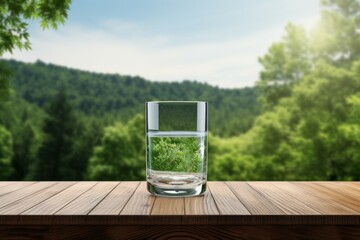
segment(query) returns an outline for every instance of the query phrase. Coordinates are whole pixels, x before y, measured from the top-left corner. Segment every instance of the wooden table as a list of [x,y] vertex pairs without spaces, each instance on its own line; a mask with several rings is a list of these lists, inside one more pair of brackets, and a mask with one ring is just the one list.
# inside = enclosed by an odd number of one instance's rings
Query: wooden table
[[209,191],[203,196],[187,198],[163,198],[150,196],[146,189],[146,182],[0,182],[0,239],[128,239],[171,239],[175,237],[186,239],[227,239],[231,238],[276,239],[311,239],[315,237],[323,239],[335,239],[339,238],[360,239],[360,182],[208,182]]

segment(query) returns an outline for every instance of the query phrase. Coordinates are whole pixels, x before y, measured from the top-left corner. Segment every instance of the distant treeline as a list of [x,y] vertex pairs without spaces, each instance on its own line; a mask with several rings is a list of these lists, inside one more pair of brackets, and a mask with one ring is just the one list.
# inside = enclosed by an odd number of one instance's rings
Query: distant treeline
[[254,88],[232,89],[223,89],[206,84],[193,81],[173,82],[158,82],[148,81],[140,77],[135,77],[110,74],[100,74],[77,70],[44,63],[40,61],[33,63],[24,63],[11,60],[6,62],[14,74],[12,81],[12,85],[18,95],[25,100],[42,108],[53,98],[60,88],[65,89],[69,99],[77,111],[89,116],[106,117],[113,116],[116,121],[127,121],[136,114],[143,114],[145,102],[155,100],[195,100],[208,101],[210,118],[209,124],[211,132],[220,136],[233,136],[246,131],[251,127],[255,117],[259,112],[257,101],[260,92]]

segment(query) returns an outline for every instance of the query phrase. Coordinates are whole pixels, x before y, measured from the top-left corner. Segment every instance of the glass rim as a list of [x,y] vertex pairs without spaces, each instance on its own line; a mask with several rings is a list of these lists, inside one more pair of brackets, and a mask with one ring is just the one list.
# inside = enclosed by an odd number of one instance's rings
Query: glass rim
[[206,103],[206,104],[209,102],[205,101],[147,101],[144,103]]

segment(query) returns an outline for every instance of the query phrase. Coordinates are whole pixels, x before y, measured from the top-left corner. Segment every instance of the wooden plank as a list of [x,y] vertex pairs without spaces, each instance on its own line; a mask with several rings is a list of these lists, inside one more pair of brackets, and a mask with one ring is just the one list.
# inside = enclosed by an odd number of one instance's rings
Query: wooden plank
[[289,215],[320,215],[320,213],[309,207],[297,199],[275,187],[271,182],[248,182],[250,186],[262,194],[284,212]]
[[11,184],[15,182],[11,182],[5,181],[7,182],[3,181],[0,181],[0,188]]
[[118,186],[111,191],[89,214],[90,215],[118,215],[132,196],[139,185],[139,182],[121,182]]
[[95,207],[120,183],[118,182],[100,182],[71,202],[59,210],[54,214],[58,215],[86,215]]
[[208,185],[215,202],[218,210],[221,215],[250,215],[250,213],[234,194],[228,186],[223,182],[208,182]]
[[338,192],[320,185],[315,182],[293,182],[293,184],[295,184],[300,187],[304,189],[311,194],[320,198],[324,201],[328,200],[326,199],[331,199],[336,202],[357,212],[358,213],[360,213],[360,203],[359,198],[355,198],[350,195],[348,195],[343,192]]
[[330,199],[325,200],[313,195],[309,193],[303,189],[291,183],[287,182],[274,182],[273,185],[288,194],[299,200],[308,206],[317,211],[323,214],[332,215],[344,215],[355,214],[356,212]]
[[133,195],[127,203],[121,212],[120,215],[150,215],[155,199],[155,197],[150,194],[147,190],[147,183],[145,182],[141,182],[140,184]]
[[59,193],[65,189],[75,184],[75,182],[60,182],[62,183],[57,183],[49,188],[46,188],[38,192],[28,196],[22,199],[12,203],[0,209],[0,215],[17,215],[44,201],[49,198]]
[[2,196],[4,195],[15,191],[28,186],[37,183],[35,182],[15,182],[8,185],[4,186],[1,188],[0,189],[0,196]]
[[209,190],[202,196],[201,196],[185,198],[185,215],[219,215],[219,212],[217,208],[214,200],[210,191]]
[[263,226],[225,225],[221,226],[195,225],[165,225],[144,226],[138,225],[97,225],[93,226],[85,225],[80,226],[68,225],[63,226],[55,225],[31,226],[0,226],[0,239],[52,239],[56,240],[71,239],[107,239],[111,240],[120,239],[204,239],[208,240],[225,239],[298,239],[302,240],[323,239],[330,240],[339,239],[358,240],[360,237],[360,228],[356,226],[334,226],[330,225],[320,226],[297,225],[293,226],[289,225],[267,225]]
[[46,200],[24,212],[20,214],[23,215],[51,215],[58,211],[58,210],[62,208],[75,199],[80,196],[85,192],[92,188],[97,182],[79,182],[74,185]]
[[317,182],[316,184],[334,191],[345,196],[349,199],[353,199],[356,205],[356,206],[360,206],[360,189],[356,188],[358,187],[348,186],[350,185],[333,184],[329,182]]
[[332,183],[326,182],[317,182],[315,183],[326,188],[330,189],[339,193],[344,194],[353,198],[360,199],[360,189],[354,185],[351,186],[347,184]]
[[170,198],[160,197],[156,197],[151,213],[151,215],[184,215],[185,213],[184,198]]
[[26,187],[25,187],[7,194],[0,197],[0,208],[1,208],[11,203],[21,199],[35,193],[53,185],[57,183],[54,182],[39,182]]
[[240,201],[242,202],[249,212],[253,215],[281,215],[286,214],[274,204],[261,194],[251,187],[248,183],[244,182],[227,182],[227,184]]
[[356,190],[360,190],[360,182],[338,182],[338,184],[345,185],[349,186],[356,189]]

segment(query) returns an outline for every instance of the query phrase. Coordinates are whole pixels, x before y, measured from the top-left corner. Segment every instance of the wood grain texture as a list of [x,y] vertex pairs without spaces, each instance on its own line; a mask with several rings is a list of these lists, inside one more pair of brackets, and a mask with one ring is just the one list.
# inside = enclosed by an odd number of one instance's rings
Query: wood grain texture
[[174,198],[156,197],[151,213],[151,215],[184,215],[185,213],[185,209],[184,198]]
[[111,240],[128,239],[157,239],[161,240],[176,239],[189,239],[206,240],[229,239],[257,239],[261,240],[274,239],[297,239],[302,240],[323,239],[332,240],[343,239],[356,240],[360,239],[360,228],[351,226],[346,226],[342,225],[336,226],[320,226],[314,227],[310,225],[286,226],[288,225],[264,226],[232,226],[226,225],[222,226],[210,225],[205,226],[199,225],[188,226],[176,225],[155,225],[151,226],[135,225],[116,226],[112,225],[108,226],[68,226],[46,225],[44,226],[23,226],[20,232],[18,227],[10,226],[0,226],[0,239],[14,240],[12,239],[33,240],[43,239],[64,240],[62,239],[72,240],[85,239],[90,240],[107,239]]
[[91,215],[118,215],[132,196],[135,191],[139,185],[139,182],[121,182],[88,214]]
[[132,196],[130,200],[129,200],[120,214],[123,215],[150,215],[155,199],[155,197],[149,194],[147,190],[147,186],[146,182],[141,182],[135,192]]
[[11,184],[14,182],[6,182],[0,181],[0,188]]
[[21,199],[33,194],[36,194],[37,192],[56,184],[56,182],[40,182],[27,186],[16,191],[14,191],[0,197],[0,208],[1,208],[13,202]]
[[252,215],[282,215],[285,213],[280,209],[273,203],[266,198],[260,193],[251,187],[248,183],[244,182],[227,182],[227,184],[233,192],[237,197],[244,205]]
[[80,196],[69,203],[55,213],[57,215],[86,215],[104,199],[119,183],[120,182],[99,182],[93,187]]
[[60,183],[56,183],[56,184],[51,186],[51,188],[46,188],[38,192],[21,199],[15,201],[5,207],[1,208],[0,209],[0,215],[17,215],[23,212],[53,196],[59,193],[65,189],[75,184],[75,182],[64,182]]
[[320,198],[324,201],[328,201],[329,199],[347,207],[357,212],[358,213],[360,213],[360,203],[359,198],[353,197],[350,193],[350,195],[346,194],[347,191],[341,192],[335,191],[326,187],[320,185],[316,182],[292,182],[295,184],[300,187],[304,189],[309,193]]
[[37,205],[22,213],[20,214],[25,215],[52,215],[82,194],[92,188],[96,183],[97,182],[78,182],[78,183],[70,187],[56,195],[44,201]]
[[211,193],[209,190],[202,196],[201,196],[185,198],[185,215],[219,215],[219,212],[217,208]]
[[4,186],[0,188],[0,196],[2,196],[4,195],[15,191],[28,186],[37,183],[35,182],[12,182],[12,183],[8,185],[4,184]]
[[320,215],[319,212],[309,207],[299,200],[295,198],[283,191],[277,188],[270,182],[249,182],[249,185],[259,192],[272,202],[279,208],[284,212],[289,215]]
[[306,205],[319,212],[323,214],[336,215],[347,215],[356,214],[356,212],[328,198],[327,201],[324,201],[320,198],[308,193],[303,189],[295,185],[288,182],[274,182],[273,185],[278,188],[283,192],[288,194],[304,203]]
[[334,184],[330,184],[327,182],[317,182],[316,184],[320,185],[333,191],[346,196],[349,198],[355,199],[359,200],[360,198],[360,189],[359,189],[356,187],[351,186],[347,185]]
[[246,208],[238,199],[227,185],[223,182],[209,182],[208,185],[215,202],[219,212],[222,215],[250,215],[250,213]]
[[360,182],[338,182],[338,184],[346,185],[354,188],[357,190],[360,190]]
[[219,182],[208,182],[209,190],[204,196],[184,198],[170,198],[154,197],[147,192],[146,182],[35,182],[11,182],[7,184],[3,182],[0,189],[6,189],[0,199],[0,225],[27,226],[60,225],[65,227],[69,225],[95,226],[100,225],[105,226],[116,225],[123,226],[133,225],[160,226],[164,225],[203,226],[224,226],[228,225],[241,226],[249,225],[254,226],[273,226],[284,225],[288,226],[307,225],[317,226],[330,225],[342,225],[346,224],[356,227],[360,226],[359,188],[358,183],[342,182]]

